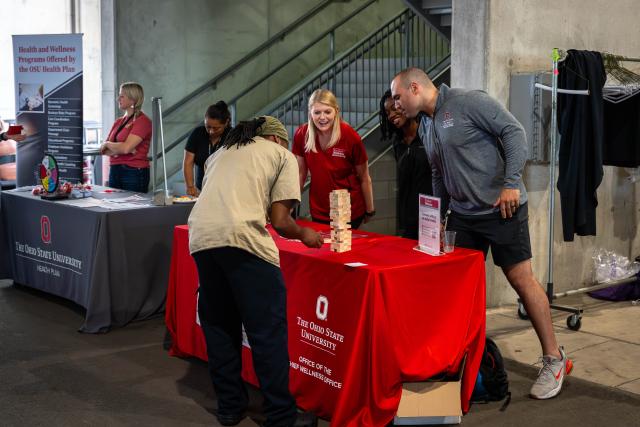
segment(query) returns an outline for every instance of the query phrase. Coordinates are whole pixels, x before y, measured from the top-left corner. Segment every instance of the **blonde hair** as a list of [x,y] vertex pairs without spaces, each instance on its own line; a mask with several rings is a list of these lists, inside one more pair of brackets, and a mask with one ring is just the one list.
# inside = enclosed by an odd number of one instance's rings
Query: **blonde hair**
[[330,91],[326,89],[316,89],[311,95],[308,102],[308,127],[305,142],[305,152],[317,152],[315,147],[316,131],[315,125],[311,116],[311,109],[314,103],[319,103],[324,104],[332,108],[337,112],[334,120],[332,134],[327,148],[333,147],[340,140],[341,136],[340,125],[341,121],[340,116],[340,111],[336,96]]
[[120,85],[120,91],[126,96],[135,102],[134,107],[134,117],[136,117],[140,114],[144,100],[144,92],[142,87],[139,83],[135,82],[125,82]]

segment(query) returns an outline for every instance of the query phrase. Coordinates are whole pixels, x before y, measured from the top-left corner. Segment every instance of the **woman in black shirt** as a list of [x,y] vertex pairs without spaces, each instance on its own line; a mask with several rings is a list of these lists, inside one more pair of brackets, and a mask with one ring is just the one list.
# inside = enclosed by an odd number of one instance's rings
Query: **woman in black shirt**
[[409,119],[396,109],[390,91],[386,91],[380,101],[379,121],[383,139],[392,141],[397,167],[398,200],[397,205],[397,212],[399,231],[403,238],[418,239],[418,220],[419,216],[418,199],[419,194],[432,194],[432,179],[431,168],[423,145],[417,133],[418,123],[415,119]]
[[[186,143],[183,162],[183,172],[187,194],[193,196],[198,196],[202,186],[202,182],[204,175],[204,164],[208,157],[218,149],[231,128],[230,125],[230,114],[227,105],[224,101],[218,101],[216,104],[209,106],[205,114],[204,121],[204,125],[194,129]],[[194,164],[196,169],[194,180]]]

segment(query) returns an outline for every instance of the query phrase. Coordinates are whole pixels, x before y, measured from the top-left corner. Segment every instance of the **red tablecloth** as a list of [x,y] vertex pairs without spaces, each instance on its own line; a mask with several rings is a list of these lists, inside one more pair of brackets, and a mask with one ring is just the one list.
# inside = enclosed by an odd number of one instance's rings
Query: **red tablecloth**
[[[383,426],[391,421],[398,407],[403,382],[423,380],[445,371],[452,374],[457,372],[463,357],[467,355],[462,384],[462,410],[467,412],[483,349],[485,333],[485,265],[482,253],[458,248],[451,254],[435,257],[413,250],[416,241],[355,230],[351,252],[331,253],[327,243],[320,249],[310,249],[298,242],[284,239],[272,233],[280,251],[281,265],[287,288],[287,309],[290,363],[290,388],[299,406],[331,420],[335,426]],[[196,319],[197,270],[188,250],[188,229],[184,225],[175,228],[172,260],[166,307],[166,324],[172,336],[171,356],[195,356],[206,361],[206,345]],[[243,353],[243,375],[246,380],[255,383],[249,351]],[[368,264],[360,267],[344,266],[351,261]],[[326,230],[326,226],[312,224],[315,229]]]

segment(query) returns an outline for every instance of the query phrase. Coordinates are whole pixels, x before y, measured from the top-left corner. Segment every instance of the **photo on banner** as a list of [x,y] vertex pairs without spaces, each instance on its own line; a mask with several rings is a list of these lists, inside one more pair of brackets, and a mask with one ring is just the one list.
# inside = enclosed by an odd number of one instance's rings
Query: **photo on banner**
[[23,133],[28,137],[17,145],[17,158],[16,185],[21,186],[34,185],[38,183],[37,174],[38,167],[46,151],[57,159],[61,180],[74,183],[81,182],[82,177],[83,147],[83,89],[82,34],[58,34],[54,35],[13,35],[16,122],[23,126]]

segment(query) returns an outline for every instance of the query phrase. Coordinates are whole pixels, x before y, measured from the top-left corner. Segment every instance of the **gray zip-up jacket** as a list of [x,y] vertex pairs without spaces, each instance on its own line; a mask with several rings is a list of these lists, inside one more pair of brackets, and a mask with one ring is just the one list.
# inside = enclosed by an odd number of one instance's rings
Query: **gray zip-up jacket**
[[420,121],[419,134],[425,147],[432,169],[432,183],[435,196],[442,198],[444,206],[447,195],[450,196],[449,208],[454,212],[466,215],[479,215],[499,211],[499,207],[493,207],[503,188],[516,188],[520,190],[520,204],[526,203],[527,195],[522,179],[522,174],[527,156],[526,136],[523,127],[509,111],[483,91],[473,90],[452,89],[443,84],[440,87],[433,118],[423,114]]

